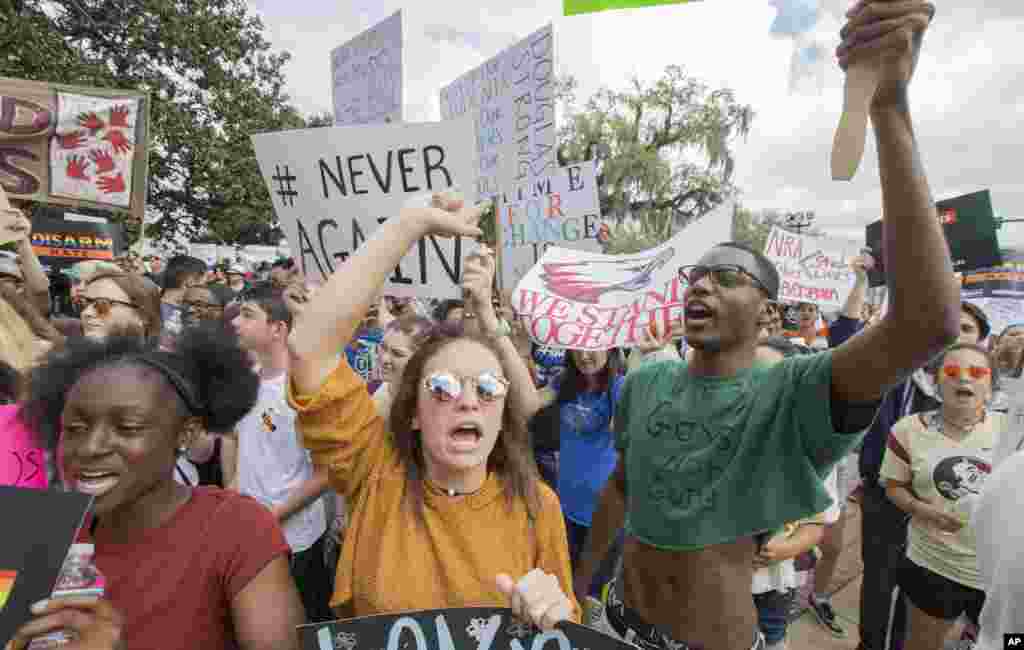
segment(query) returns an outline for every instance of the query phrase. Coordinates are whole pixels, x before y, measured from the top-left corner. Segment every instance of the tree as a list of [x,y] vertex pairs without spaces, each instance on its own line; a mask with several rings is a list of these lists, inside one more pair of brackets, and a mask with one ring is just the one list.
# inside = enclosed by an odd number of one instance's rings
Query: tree
[[149,91],[151,100],[147,236],[156,238],[180,235],[192,238],[204,233],[217,241],[235,241],[247,225],[272,223],[275,214],[249,139],[253,133],[303,127],[305,122],[287,100],[282,70],[290,55],[272,52],[259,18],[250,14],[245,0],[0,0],[7,21],[0,38],[6,58],[0,55],[0,75],[39,80]]
[[607,156],[600,162],[598,180],[603,215],[620,222],[635,218],[641,230],[633,235],[658,243],[668,238],[674,230],[703,216],[737,192],[731,179],[735,162],[731,146],[734,138],[748,134],[754,114],[751,106],[738,104],[731,89],[711,90],[703,83],[688,76],[680,66],[669,66],[661,78],[649,86],[634,77],[627,91],[600,90],[579,110],[575,105],[575,82],[567,79],[560,88],[566,121],[560,133],[559,163],[564,164],[592,159],[603,149]]

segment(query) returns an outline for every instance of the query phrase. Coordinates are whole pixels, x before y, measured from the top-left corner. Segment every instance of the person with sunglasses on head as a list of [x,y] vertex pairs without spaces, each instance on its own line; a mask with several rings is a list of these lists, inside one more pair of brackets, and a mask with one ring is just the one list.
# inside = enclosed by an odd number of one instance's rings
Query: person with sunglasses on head
[[686,282],[684,325],[693,360],[650,363],[627,377],[615,418],[620,462],[604,490],[576,581],[579,593],[585,593],[594,571],[622,525],[627,528],[622,562],[609,591],[605,614],[610,630],[647,650],[703,647],[712,650],[745,650],[764,647],[752,599],[736,597],[751,588],[756,535],[825,510],[831,502],[821,478],[857,444],[876,413],[883,392],[956,339],[959,293],[949,253],[914,140],[907,88],[934,6],[924,2],[859,4],[849,12],[839,53],[840,66],[866,65],[877,69],[881,81],[869,108],[879,156],[891,304],[884,321],[836,349],[789,358],[769,367],[754,365],[763,302],[778,299],[781,280],[773,264],[759,252],[734,242],[716,246],[680,274]]
[[468,259],[464,265],[464,280],[482,335],[471,337],[440,333],[420,347],[406,363],[387,422],[379,415],[360,378],[337,353],[351,337],[398,262],[426,235],[481,237],[478,221],[485,206],[468,207],[449,195],[435,195],[429,207],[405,207],[396,218],[387,220],[330,278],[305,309],[290,338],[293,357],[289,400],[298,412],[298,427],[315,463],[327,467],[332,485],[351,503],[349,528],[344,541],[332,605],[345,617],[437,608],[479,606],[510,607],[524,620],[547,629],[566,618],[578,622],[581,614],[572,593],[566,531],[557,497],[538,477],[524,423],[538,410],[540,400],[514,343],[501,332],[490,299],[495,263],[490,254]]
[[994,364],[988,351],[980,345],[961,343],[950,347],[940,358],[935,379],[942,398],[940,409],[904,417],[893,426],[880,473],[889,499],[910,517],[906,558],[898,569],[898,582],[908,601],[908,628],[904,647],[908,650],[930,650],[940,647],[957,619],[966,613],[969,622],[976,626],[985,600],[984,584],[978,568],[974,533],[970,520],[993,464],[993,452],[1007,423],[1005,415],[991,411],[988,407],[997,383],[993,373]]

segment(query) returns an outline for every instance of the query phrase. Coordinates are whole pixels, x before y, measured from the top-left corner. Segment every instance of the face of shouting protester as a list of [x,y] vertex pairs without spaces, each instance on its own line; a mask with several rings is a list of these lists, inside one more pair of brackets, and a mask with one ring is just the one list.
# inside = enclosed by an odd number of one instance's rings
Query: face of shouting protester
[[115,330],[130,329],[142,332],[146,327],[138,307],[131,299],[129,295],[110,279],[100,279],[86,285],[79,295],[79,300],[82,307],[81,318],[84,336],[94,338],[103,338]]
[[95,512],[100,518],[113,513],[144,516],[146,511],[160,511],[174,493],[173,475],[178,447],[188,445],[196,420],[183,415],[180,408],[167,408],[168,403],[179,404],[173,389],[157,371],[135,365],[120,364],[98,368],[84,374],[68,392],[63,412],[59,456],[63,479],[70,489],[95,496]]
[[392,383],[400,380],[405,367],[413,353],[413,342],[411,336],[399,330],[387,330],[377,350],[378,360],[381,370],[381,381]]
[[975,349],[953,349],[946,353],[937,374],[937,381],[943,402],[943,409],[952,408],[962,412],[981,412],[992,395],[992,369],[987,356]]
[[757,264],[756,258],[746,251],[719,245],[703,256],[696,266],[682,269],[689,275],[685,298],[684,324],[687,344],[698,350],[714,353],[731,349],[757,339],[760,331],[758,326],[766,296],[754,274]]
[[[417,402],[413,428],[419,430],[428,478],[443,485],[456,478],[474,477],[480,483],[486,475],[488,459],[496,444],[501,428],[508,386],[499,360],[495,354],[480,343],[465,339],[457,339],[439,349],[424,365],[423,376],[417,379]],[[452,388],[459,395],[453,398]]]

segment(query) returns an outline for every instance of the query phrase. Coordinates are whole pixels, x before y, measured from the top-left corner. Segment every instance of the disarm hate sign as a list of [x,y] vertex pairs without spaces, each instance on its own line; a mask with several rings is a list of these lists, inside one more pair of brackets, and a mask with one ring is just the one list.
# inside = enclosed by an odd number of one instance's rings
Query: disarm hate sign
[[[353,252],[387,219],[395,217],[406,202],[419,195],[473,186],[475,162],[472,131],[463,120],[439,123],[384,125],[311,129],[255,135],[253,141],[260,168],[269,188],[278,218],[305,273],[326,277]],[[474,240],[429,237],[420,241],[390,276],[383,290],[386,295],[413,297],[450,298],[460,297],[461,262],[465,255],[478,249]]]

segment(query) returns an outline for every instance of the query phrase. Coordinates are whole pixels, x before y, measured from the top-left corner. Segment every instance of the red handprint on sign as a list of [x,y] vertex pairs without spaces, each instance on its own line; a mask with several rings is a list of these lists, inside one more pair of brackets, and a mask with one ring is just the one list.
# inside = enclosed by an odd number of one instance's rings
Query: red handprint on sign
[[130,111],[128,107],[124,105],[119,105],[111,108],[110,113],[110,120],[109,125],[112,127],[128,127],[129,125],[128,121],[130,113]]
[[83,156],[70,156],[67,160],[66,171],[66,175],[70,178],[85,180],[89,180],[87,173],[88,163]]
[[80,125],[90,131],[90,135],[95,136],[97,132],[101,130],[107,125],[97,116],[95,112],[89,112],[87,113],[83,113],[78,116],[78,121]]
[[59,144],[62,149],[74,149],[84,145],[84,132],[79,130],[65,134],[56,136],[58,137]]
[[100,139],[110,142],[116,153],[122,154],[128,152],[132,146],[132,142],[119,130],[113,129]]
[[106,173],[114,171],[115,167],[115,164],[111,154],[103,150],[96,149],[90,152],[90,157],[97,167],[97,173]]
[[122,172],[117,174],[118,175],[112,177],[108,176],[98,178],[96,182],[97,187],[106,194],[123,193],[126,187]]

